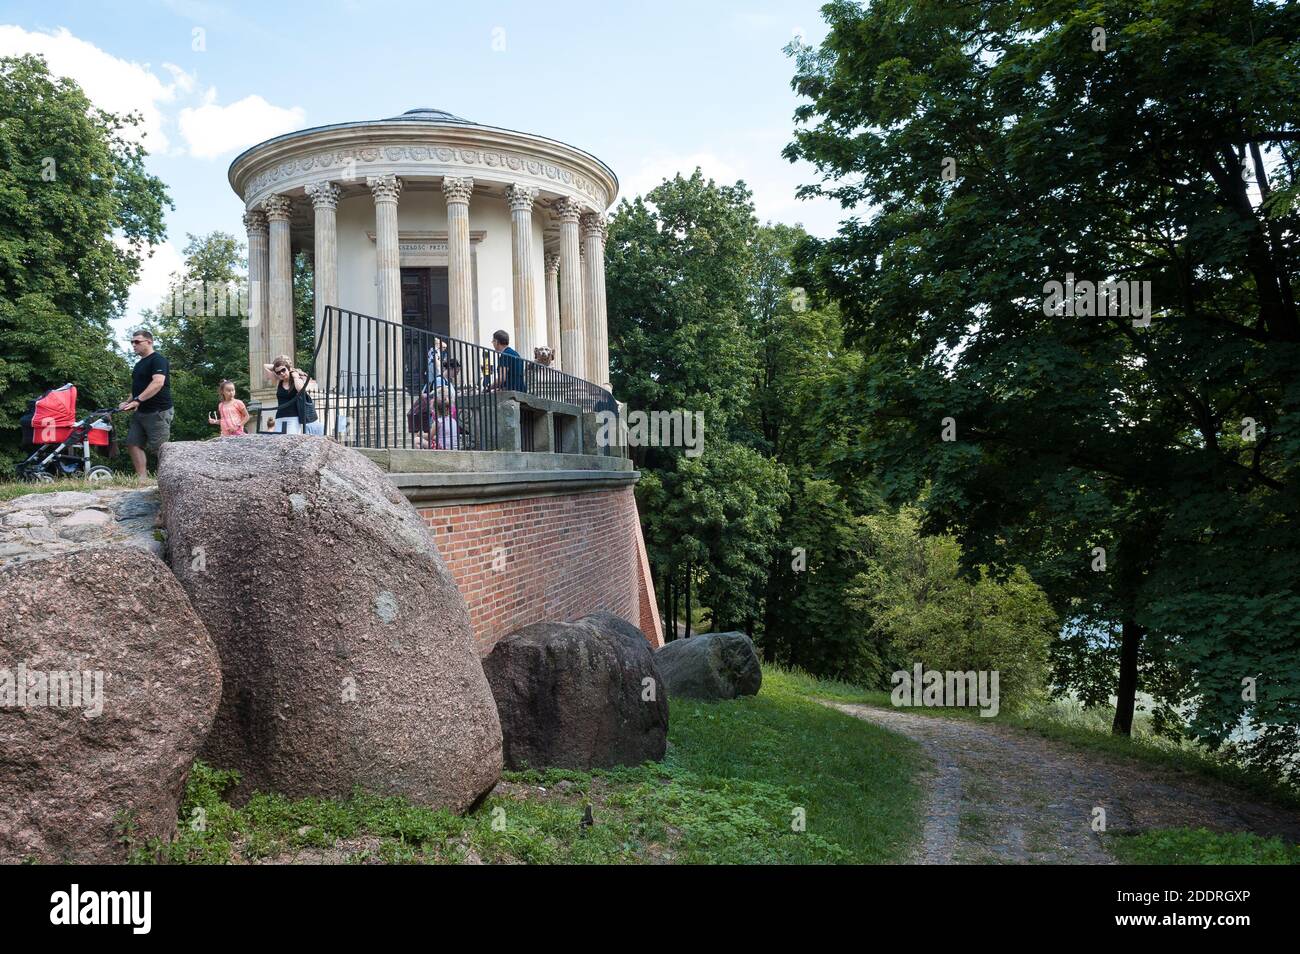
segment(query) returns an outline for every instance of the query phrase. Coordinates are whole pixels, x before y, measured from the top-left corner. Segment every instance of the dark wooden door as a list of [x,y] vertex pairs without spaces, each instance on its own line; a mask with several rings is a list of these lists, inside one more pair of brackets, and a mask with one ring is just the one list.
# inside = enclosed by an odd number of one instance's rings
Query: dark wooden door
[[426,268],[402,268],[400,272],[401,290],[401,306],[402,322],[406,327],[429,331],[431,315],[430,308],[430,270]]

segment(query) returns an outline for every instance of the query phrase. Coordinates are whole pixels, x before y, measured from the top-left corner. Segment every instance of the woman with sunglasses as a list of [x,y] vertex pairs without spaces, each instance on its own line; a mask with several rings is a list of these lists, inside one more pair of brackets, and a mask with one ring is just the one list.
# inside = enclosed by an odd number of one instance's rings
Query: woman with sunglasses
[[303,427],[300,417],[300,395],[306,390],[310,377],[304,372],[292,366],[291,359],[287,356],[282,355],[275,358],[270,364],[263,365],[264,369],[277,383],[277,407],[274,418],[273,433],[298,434],[303,433]]

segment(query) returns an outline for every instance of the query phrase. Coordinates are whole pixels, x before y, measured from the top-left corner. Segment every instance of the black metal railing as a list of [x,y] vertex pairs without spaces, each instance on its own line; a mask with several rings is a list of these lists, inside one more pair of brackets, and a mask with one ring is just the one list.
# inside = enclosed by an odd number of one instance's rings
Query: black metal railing
[[[536,450],[536,422],[552,410],[572,412],[575,418],[603,411],[617,415],[617,406],[609,390],[529,359],[505,355],[480,345],[328,305],[318,330],[313,362],[316,407],[327,434],[353,447],[382,448],[485,450]],[[590,454],[610,451],[595,447],[588,430],[575,420],[580,438],[576,450]],[[504,402],[519,404],[511,421],[518,436],[502,426],[511,410]],[[554,416],[554,451],[562,450],[559,416]]]

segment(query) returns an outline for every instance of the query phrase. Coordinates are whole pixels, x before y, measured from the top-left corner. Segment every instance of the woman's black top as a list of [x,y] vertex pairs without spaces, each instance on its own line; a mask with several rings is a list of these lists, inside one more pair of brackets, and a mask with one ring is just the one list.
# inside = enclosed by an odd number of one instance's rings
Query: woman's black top
[[[279,383],[276,393],[278,404],[276,414],[277,418],[298,417],[300,413],[300,403],[298,399],[299,392],[294,390],[291,384]],[[288,376],[291,383],[294,379],[292,373]]]

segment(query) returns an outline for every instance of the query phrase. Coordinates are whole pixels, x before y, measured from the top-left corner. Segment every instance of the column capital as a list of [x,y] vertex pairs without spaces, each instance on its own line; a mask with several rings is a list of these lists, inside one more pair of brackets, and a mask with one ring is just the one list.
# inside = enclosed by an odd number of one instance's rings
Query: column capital
[[560,266],[560,254],[553,252],[547,252],[544,256],[544,263],[545,271],[549,274],[557,274]]
[[372,193],[375,202],[391,202],[396,203],[402,189],[402,181],[398,176],[390,175],[373,176],[367,177],[366,182]]
[[531,212],[535,200],[539,194],[538,189],[518,183],[512,183],[507,187],[506,194],[509,201],[511,212]]
[[266,234],[268,230],[268,223],[265,213],[257,209],[253,209],[245,212],[243,217],[243,221],[247,231],[251,234]]
[[588,211],[581,214],[580,219],[581,233],[584,238],[599,237],[601,244],[605,243],[608,232],[608,226],[605,216],[598,212]]
[[575,199],[565,197],[559,199],[552,203],[552,211],[558,221],[564,224],[570,224],[577,223],[581,214],[588,210]]
[[331,181],[318,181],[307,185],[305,189],[306,193],[310,198],[315,209],[336,209],[338,201],[341,196],[341,189]]
[[474,185],[473,177],[444,177],[442,181],[442,189],[448,203],[460,203],[469,204]]
[[262,201],[262,208],[269,222],[284,221],[286,222],[290,220],[292,203],[288,196],[280,194],[275,194]]

